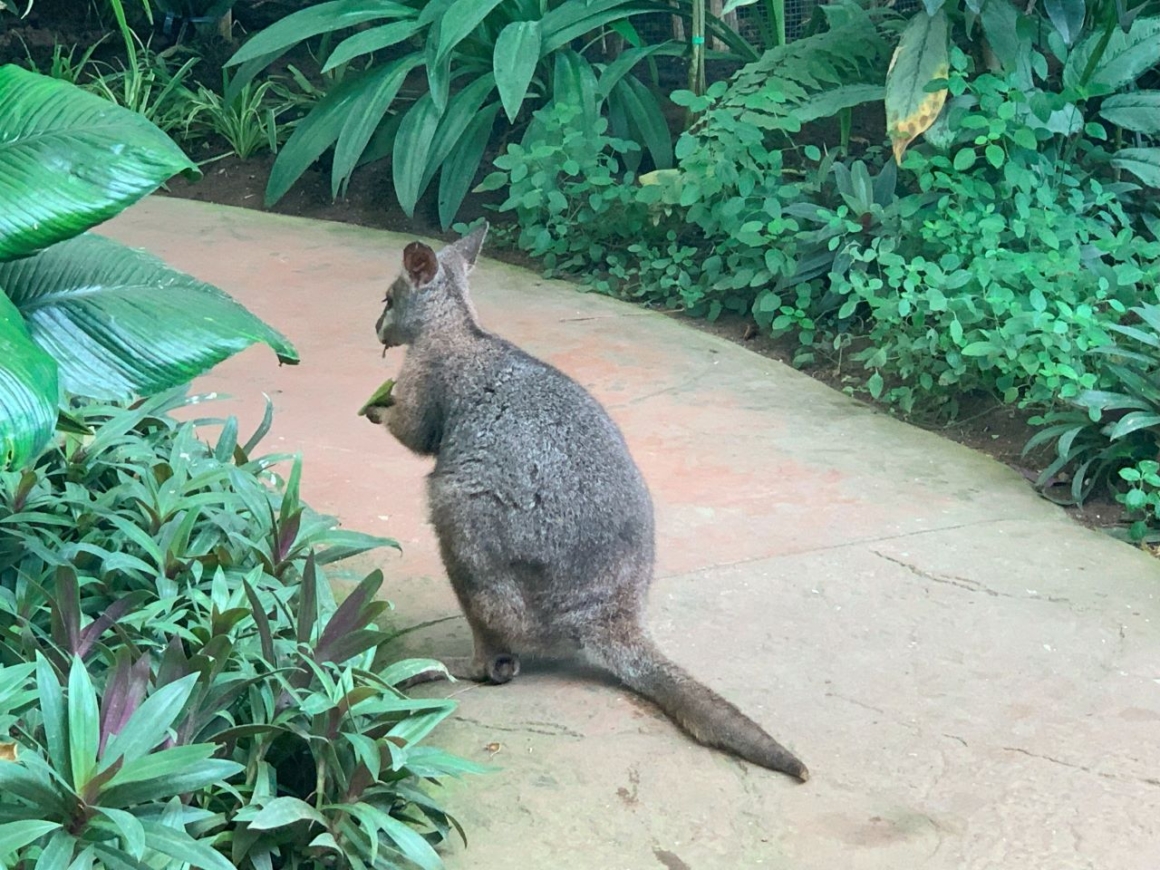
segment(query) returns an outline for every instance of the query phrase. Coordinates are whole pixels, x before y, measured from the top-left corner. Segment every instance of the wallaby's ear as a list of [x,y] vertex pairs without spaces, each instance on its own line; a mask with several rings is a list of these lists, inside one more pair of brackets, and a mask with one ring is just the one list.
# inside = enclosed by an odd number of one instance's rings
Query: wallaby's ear
[[404,250],[404,267],[412,283],[416,286],[422,286],[433,280],[438,270],[438,262],[435,252],[428,246],[418,241],[408,244]]
[[473,268],[482,248],[489,226],[488,221],[483,221],[475,230],[453,243],[453,247],[463,258],[469,271]]

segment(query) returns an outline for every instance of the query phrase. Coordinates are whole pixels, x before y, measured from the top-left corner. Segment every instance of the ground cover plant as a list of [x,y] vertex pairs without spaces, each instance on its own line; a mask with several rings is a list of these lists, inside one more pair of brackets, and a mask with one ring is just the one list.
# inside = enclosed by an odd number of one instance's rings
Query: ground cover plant
[[[243,444],[235,420],[213,421],[217,440],[208,441],[196,422],[178,423],[170,413],[188,402],[182,389],[127,406],[81,401],[73,412],[93,434],[60,436],[21,471],[0,472],[0,798],[0,859],[7,866],[266,868],[274,866],[439,867],[435,846],[456,826],[427,791],[426,784],[479,769],[424,744],[424,737],[454,708],[452,700],[411,700],[394,687],[417,672],[441,667],[430,660],[393,660],[389,644],[397,634],[378,625],[389,605],[375,598],[383,577],[377,571],[359,581],[339,604],[323,571],[346,557],[395,542],[341,529],[333,518],[317,515],[298,497],[299,459],[254,452],[271,418]],[[273,474],[279,462],[290,467],[285,479]]]

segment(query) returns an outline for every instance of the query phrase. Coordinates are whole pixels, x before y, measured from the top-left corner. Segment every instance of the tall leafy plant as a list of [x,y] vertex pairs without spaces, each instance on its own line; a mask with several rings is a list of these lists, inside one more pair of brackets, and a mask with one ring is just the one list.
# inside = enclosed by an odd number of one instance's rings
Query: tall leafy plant
[[150,393],[185,382],[258,340],[270,345],[283,363],[296,363],[297,354],[288,341],[218,289],[172,269],[155,258],[86,231],[124,209],[179,172],[194,176],[198,169],[164,134],[141,116],[61,82],[10,65],[0,68],[0,467],[25,463],[52,436],[62,393],[110,398]]
[[[632,69],[656,53],[680,53],[676,43],[645,45],[630,20],[646,13],[688,14],[691,0],[672,5],[652,0],[403,0],[329,0],[290,15],[254,36],[228,62],[240,66],[232,87],[240,88],[270,62],[305,40],[323,38],[322,73],[343,73],[340,81],[299,125],[275,161],[266,193],[267,204],[276,203],[319,156],[333,148],[332,194],[341,194],[359,163],[391,155],[396,196],[407,215],[438,174],[439,216],[444,226],[450,225],[477,172],[497,120],[511,126],[558,94],[594,107],[598,80],[605,81],[604,99],[617,134],[641,142],[659,168],[671,165],[671,140],[659,101]],[[622,36],[631,46],[606,66],[588,59],[585,49],[606,29]],[[745,60],[754,57],[749,44],[716,21],[713,32]],[[425,73],[427,91],[402,109],[401,89],[409,76]]]

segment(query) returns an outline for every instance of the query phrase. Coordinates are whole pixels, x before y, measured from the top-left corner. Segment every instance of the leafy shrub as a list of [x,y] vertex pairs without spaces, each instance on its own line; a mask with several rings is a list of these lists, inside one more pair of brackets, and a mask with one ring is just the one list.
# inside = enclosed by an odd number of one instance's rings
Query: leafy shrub
[[507,151],[483,186],[510,188],[503,209],[515,211],[521,227],[517,242],[552,270],[575,271],[600,288],[714,318],[723,310],[749,315],[774,334],[797,338],[799,364],[831,352],[862,366],[868,392],[910,411],[920,407],[954,413],[958,394],[984,389],[1012,402],[1043,406],[1107,385],[1100,367],[1090,365],[1088,351],[1111,342],[1109,327],[1160,278],[1160,244],[1140,236],[1138,185],[1093,175],[1059,162],[1071,128],[1056,130],[1055,103],[1030,100],[1014,75],[971,74],[972,60],[956,48],[948,86],[955,99],[931,136],[940,148],[910,149],[898,174],[881,149],[868,149],[864,160],[887,165],[876,173],[863,160],[847,164],[811,145],[802,150],[804,172],[791,173],[775,141],[800,129],[800,123],[882,96],[882,87],[864,82],[887,54],[882,34],[859,9],[827,8],[832,30],[775,50],[702,97],[676,95],[702,118],[677,144],[678,169],[636,180],[624,171],[625,144],[609,137],[557,133]]
[[484,180],[481,189],[507,187],[510,194],[500,210],[515,211],[521,227],[518,244],[544,259],[548,270],[579,273],[603,290],[715,318],[723,309],[748,313],[762,288],[797,272],[792,249],[784,246],[801,227],[785,207],[799,198],[799,185],[786,176],[781,148],[804,119],[816,119],[881,95],[881,86],[859,84],[881,59],[886,46],[871,18],[855,6],[825,7],[833,26],[829,31],[771,50],[738,73],[730,83],[715,82],[702,97],[679,91],[673,99],[698,114],[701,120],[676,143],[677,170],[634,177],[634,147],[599,124],[576,124],[566,106],[540,112],[521,146],[511,146],[496,161],[497,171]]
[[0,473],[0,722],[5,726],[7,763],[0,761],[0,838],[8,867],[23,862],[138,867],[266,868],[318,862],[353,867],[439,866],[433,847],[455,826],[420,784],[479,769],[420,742],[454,707],[450,700],[410,700],[394,687],[416,673],[441,667],[425,660],[391,661],[389,643],[397,634],[376,626],[388,605],[372,599],[383,578],[376,570],[337,605],[321,568],[391,541],[339,529],[298,500],[299,460],[283,482],[271,470],[283,457],[252,454],[271,417],[244,445],[238,441],[236,420],[202,422],[222,424],[216,444],[202,443],[195,423],[177,423],[167,413],[184,403],[180,393],[168,393],[126,409],[89,403],[75,410],[94,435],[63,437],[24,471]]
[[[701,96],[680,92],[673,96],[699,119],[676,143],[676,169],[635,176],[631,145],[597,127],[578,126],[566,112],[542,113],[534,137],[508,149],[481,187],[508,191],[501,209],[515,213],[519,228],[511,240],[542,260],[548,271],[575,276],[600,290],[712,318],[726,311],[750,316],[762,328],[793,342],[798,365],[828,357],[853,385],[905,412],[955,413],[964,394],[983,392],[1044,412],[1034,419],[1045,427],[1026,447],[1056,446],[1039,482],[1057,499],[1056,481],[1071,472],[1066,500],[1081,501],[1097,486],[1122,485],[1119,470],[1140,472],[1124,502],[1139,516],[1152,496],[1139,462],[1153,462],[1160,442],[1155,295],[1160,273],[1160,221],[1146,186],[1160,187],[1157,94],[1145,87],[1160,60],[1159,20],[1105,2],[1092,5],[1090,22],[1051,6],[1047,25],[1003,2],[986,3],[979,18],[990,61],[985,71],[968,51],[948,44],[958,9],[919,11],[905,28],[888,76],[884,69],[895,18],[878,19],[852,6],[824,7],[830,29],[774,50]],[[848,155],[849,109],[884,96],[896,165],[888,150],[872,144],[854,161]],[[839,148],[794,142],[804,122],[831,117],[839,122]]]
[[[1137,323],[1109,323],[1109,329],[1120,336],[1115,342],[1095,348],[1091,354],[1093,367],[1099,369],[1110,386],[1106,389],[1086,390],[1071,400],[1069,409],[1052,411],[1031,421],[1044,427],[1024,447],[1024,454],[1043,444],[1054,443],[1055,456],[1039,476],[1038,485],[1046,488],[1061,471],[1070,472],[1071,482],[1066,501],[1081,504],[1095,487],[1116,483],[1116,473],[1160,455],[1160,306],[1146,303],[1130,309],[1127,315]],[[1127,505],[1134,510],[1141,505]]]
[[[322,72],[335,74],[334,86],[294,133],[274,164],[266,194],[267,205],[278,201],[312,163],[333,146],[332,193],[338,196],[359,164],[391,154],[396,197],[408,216],[430,183],[439,175],[439,218],[448,227],[475,177],[501,108],[509,124],[517,124],[524,104],[543,106],[552,99],[584,106],[589,116],[598,96],[607,102],[618,137],[635,139],[650,151],[657,165],[669,165],[672,140],[656,97],[630,70],[657,52],[675,53],[680,48],[670,42],[646,46],[631,24],[631,18],[645,13],[690,14],[691,0],[668,4],[622,0],[508,0],[413,0],[367,3],[360,0],[330,0],[293,13],[252,37],[229,62],[239,66],[233,88],[240,88],[268,64],[302,41],[322,36]],[[569,46],[606,28],[613,28],[632,45],[607,66],[594,64]],[[391,114],[404,80],[417,69],[425,70],[429,90],[404,110]],[[715,34],[745,56],[753,56],[747,43],[719,22],[710,21]],[[453,90],[456,79],[467,83]]]

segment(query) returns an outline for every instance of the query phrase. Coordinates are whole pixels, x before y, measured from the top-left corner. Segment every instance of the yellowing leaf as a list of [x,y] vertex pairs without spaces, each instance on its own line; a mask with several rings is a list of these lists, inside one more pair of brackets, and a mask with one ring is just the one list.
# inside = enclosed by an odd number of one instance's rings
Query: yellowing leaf
[[9,742],[0,742],[0,761],[13,762],[17,761],[17,744]]
[[909,144],[933,124],[944,104],[947,93],[944,88],[928,94],[926,87],[933,80],[947,77],[949,70],[946,14],[940,9],[933,17],[922,11],[915,14],[904,32],[890,63],[886,81],[885,104],[888,134],[891,140],[896,161],[901,161]]

